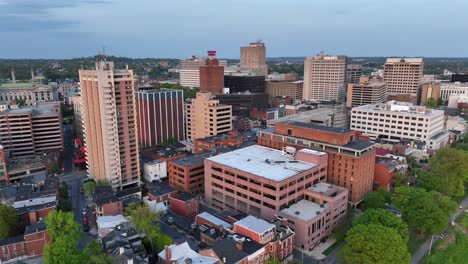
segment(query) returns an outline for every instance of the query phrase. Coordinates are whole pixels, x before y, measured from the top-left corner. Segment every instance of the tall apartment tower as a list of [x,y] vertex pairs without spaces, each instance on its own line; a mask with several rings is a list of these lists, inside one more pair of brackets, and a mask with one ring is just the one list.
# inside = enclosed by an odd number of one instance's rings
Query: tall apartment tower
[[372,76],[374,77],[361,77],[358,84],[352,83],[348,83],[346,107],[355,107],[363,105],[383,103],[387,97],[387,89],[386,85],[380,77]]
[[384,66],[384,80],[387,85],[388,93],[392,95],[397,94],[408,94],[417,95],[420,82],[422,80],[423,74],[424,63],[422,58],[387,58],[386,62]]
[[344,99],[346,78],[346,68],[347,56],[334,56],[326,55],[323,51],[321,53],[313,57],[308,57],[304,63],[304,74],[303,95],[304,99],[309,100],[332,101],[341,101]]
[[254,72],[258,75],[267,76],[268,74],[268,66],[266,63],[266,48],[264,43],[260,40],[256,41],[258,42],[250,43],[248,46],[240,48],[240,64],[242,70],[246,70]]
[[199,67],[200,85],[200,91],[205,92],[210,92],[216,94],[223,93],[224,85],[224,66],[219,65],[219,61],[216,57],[216,51],[209,50],[208,53],[208,57],[205,61],[205,64]]
[[194,56],[190,58],[184,59],[180,61],[180,68],[179,72],[180,84],[181,86],[190,87],[200,87],[199,67],[205,64],[205,60],[206,58]]
[[82,97],[83,125],[84,140],[87,152],[87,170],[89,175],[96,180],[109,180],[114,188],[121,189],[126,186],[139,184],[140,178],[140,170],[139,166],[136,112],[134,90],[133,71],[128,69],[114,69],[114,63],[107,61],[97,61],[95,70],[79,70]]
[[203,138],[229,132],[232,128],[232,106],[228,105],[223,105],[219,103],[219,100],[214,99],[210,92],[198,92],[195,98],[185,105],[187,140],[192,141],[192,142],[196,139]]
[[184,124],[184,98],[183,91],[179,90],[169,90],[163,89],[161,90],[154,90],[138,91],[135,93],[136,99],[136,105],[138,118],[138,132],[140,144],[146,147],[154,146],[162,143],[170,139],[174,139],[180,141],[185,139]]

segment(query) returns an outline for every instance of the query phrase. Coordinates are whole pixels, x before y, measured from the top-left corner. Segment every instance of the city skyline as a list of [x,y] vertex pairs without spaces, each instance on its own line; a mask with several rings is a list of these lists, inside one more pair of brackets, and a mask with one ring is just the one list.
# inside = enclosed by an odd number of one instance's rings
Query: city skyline
[[[73,58],[97,54],[105,45],[106,53],[129,57],[184,58],[193,54],[202,55],[209,49],[217,50],[220,58],[240,58],[239,47],[261,38],[266,43],[268,57],[297,56],[312,56],[322,50],[330,54],[342,54],[353,57],[368,56],[387,56],[460,57],[468,56],[468,49],[463,40],[446,42],[454,36],[462,37],[468,33],[468,28],[464,27],[463,12],[468,7],[468,3],[459,0],[441,1],[415,1],[409,2],[401,0],[386,3],[364,0],[350,2],[338,0],[325,3],[299,1],[270,4],[265,1],[206,1],[201,5],[195,2],[181,1],[166,2],[143,0],[136,1],[106,0],[92,1],[86,0],[64,1],[0,0],[0,22],[3,26],[0,30],[4,40],[0,45],[0,58]],[[434,13],[441,14],[434,20]]]

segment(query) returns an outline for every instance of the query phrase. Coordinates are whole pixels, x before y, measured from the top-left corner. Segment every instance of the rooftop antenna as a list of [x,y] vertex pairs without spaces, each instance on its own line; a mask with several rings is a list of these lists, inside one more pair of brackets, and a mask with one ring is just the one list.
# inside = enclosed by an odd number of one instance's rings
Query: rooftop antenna
[[13,84],[16,84],[15,71],[13,67],[11,70],[11,75]]
[[106,61],[106,55],[105,51],[106,47],[104,44],[102,47],[102,50],[103,60]]
[[35,79],[34,75],[34,71],[32,67],[31,68],[31,81],[34,85],[34,77]]

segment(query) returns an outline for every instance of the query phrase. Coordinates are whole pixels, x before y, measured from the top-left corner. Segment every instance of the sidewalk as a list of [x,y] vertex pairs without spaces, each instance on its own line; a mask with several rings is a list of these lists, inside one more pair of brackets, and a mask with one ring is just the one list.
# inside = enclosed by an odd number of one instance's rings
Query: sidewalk
[[310,251],[308,250],[303,250],[303,253],[314,258],[314,259],[321,260],[326,258],[326,255],[322,254],[322,253],[336,242],[336,239],[332,237],[329,237],[326,242],[318,244],[314,249]]

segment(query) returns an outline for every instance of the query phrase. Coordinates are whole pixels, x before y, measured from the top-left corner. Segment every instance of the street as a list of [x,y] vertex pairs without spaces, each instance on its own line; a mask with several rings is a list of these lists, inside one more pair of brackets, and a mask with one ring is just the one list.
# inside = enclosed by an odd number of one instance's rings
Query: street
[[[85,198],[84,194],[79,193],[82,186],[82,180],[86,175],[86,171],[74,171],[72,160],[74,151],[74,130],[73,124],[67,124],[63,126],[64,144],[64,173],[60,177],[60,181],[68,183],[69,189],[69,194],[72,204],[72,211],[74,215],[74,220],[82,226],[82,211],[85,206]],[[96,238],[87,232],[85,232],[79,243],[79,246],[81,249],[91,240]]]

